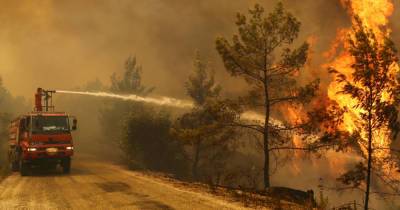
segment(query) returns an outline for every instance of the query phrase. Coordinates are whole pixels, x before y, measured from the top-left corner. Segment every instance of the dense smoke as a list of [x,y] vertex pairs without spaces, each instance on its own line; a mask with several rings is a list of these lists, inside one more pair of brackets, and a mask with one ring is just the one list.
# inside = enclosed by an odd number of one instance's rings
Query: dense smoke
[[[39,2],[23,1],[2,1],[0,12],[1,27],[0,36],[1,74],[12,93],[31,97],[33,90],[40,86],[52,88],[67,89],[78,86],[97,77],[103,82],[107,82],[110,75],[118,70],[128,55],[137,55],[138,59],[145,69],[144,76],[145,83],[155,86],[157,94],[178,97],[183,96],[182,80],[188,76],[196,48],[209,57],[216,71],[217,79],[223,81],[226,91],[232,95],[242,89],[237,80],[231,79],[225,72],[215,51],[214,40],[217,35],[230,36],[234,31],[234,22],[236,11],[244,12],[257,1],[242,0],[233,2],[228,0],[220,1],[162,1],[158,0],[144,1],[134,1],[124,0],[116,2],[112,1],[53,1],[48,0]],[[300,2],[294,1],[284,1],[285,5],[302,21],[301,41],[313,36],[317,39],[313,49],[316,59],[320,59],[320,54],[327,49],[335,35],[337,28],[348,24],[348,18],[338,1],[310,0]],[[269,12],[277,1],[260,1]],[[315,73],[326,72],[318,68],[319,63],[314,60]]]

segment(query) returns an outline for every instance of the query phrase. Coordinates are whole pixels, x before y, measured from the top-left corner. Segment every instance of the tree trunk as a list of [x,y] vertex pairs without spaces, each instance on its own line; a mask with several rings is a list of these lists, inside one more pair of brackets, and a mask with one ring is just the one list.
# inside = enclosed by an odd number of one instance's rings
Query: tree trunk
[[372,114],[370,111],[369,115],[368,128],[368,157],[367,174],[366,183],[365,202],[364,209],[367,210],[368,210],[369,201],[370,187],[371,176],[372,158],[372,137],[373,139],[372,132]]
[[195,155],[193,160],[192,171],[192,176],[194,180],[197,180],[198,179],[197,175],[197,171],[199,159],[200,149],[200,140],[198,139],[195,144],[194,147],[195,151]]
[[264,131],[264,142],[263,140],[264,148],[264,188],[266,189],[270,187],[270,169],[269,153],[269,134],[268,125],[269,121],[270,109],[269,101],[268,92],[267,88],[265,88],[265,112]]
[[266,189],[270,187],[270,183],[269,168],[269,139],[268,132],[268,128],[267,125],[265,129],[264,140],[264,188]]
[[263,147],[264,145],[264,188],[267,189],[270,187],[270,172],[269,141],[269,127],[270,107],[269,94],[268,85],[267,70],[268,64],[267,60],[269,54],[266,48],[265,50],[264,63],[264,89],[265,99],[264,103],[265,109],[264,132]]

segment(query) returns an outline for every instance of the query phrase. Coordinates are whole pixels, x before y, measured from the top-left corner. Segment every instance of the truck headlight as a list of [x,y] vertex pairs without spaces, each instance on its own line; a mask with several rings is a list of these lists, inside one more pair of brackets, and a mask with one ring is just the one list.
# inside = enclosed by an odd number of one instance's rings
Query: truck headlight
[[73,150],[73,147],[72,146],[68,146],[67,148],[66,146],[66,150]]
[[37,148],[28,148],[27,150],[30,152],[37,151]]

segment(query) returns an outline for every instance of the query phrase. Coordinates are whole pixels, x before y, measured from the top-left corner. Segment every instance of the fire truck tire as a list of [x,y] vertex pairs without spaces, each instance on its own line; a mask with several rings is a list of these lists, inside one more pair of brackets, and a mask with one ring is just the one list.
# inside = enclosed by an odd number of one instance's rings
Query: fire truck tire
[[21,176],[27,176],[29,171],[29,165],[26,163],[22,163],[24,162],[20,161],[20,172]]
[[69,174],[71,169],[71,159],[69,158],[64,160],[63,159],[62,165],[63,169],[63,173],[65,174]]

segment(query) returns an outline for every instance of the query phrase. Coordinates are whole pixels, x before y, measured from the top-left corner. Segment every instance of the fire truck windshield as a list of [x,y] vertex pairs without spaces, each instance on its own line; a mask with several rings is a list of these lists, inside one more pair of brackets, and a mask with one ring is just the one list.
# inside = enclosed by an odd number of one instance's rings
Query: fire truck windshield
[[64,116],[35,116],[31,118],[33,122],[32,125],[32,133],[57,133],[62,132],[60,133],[68,132],[70,131],[68,117]]

